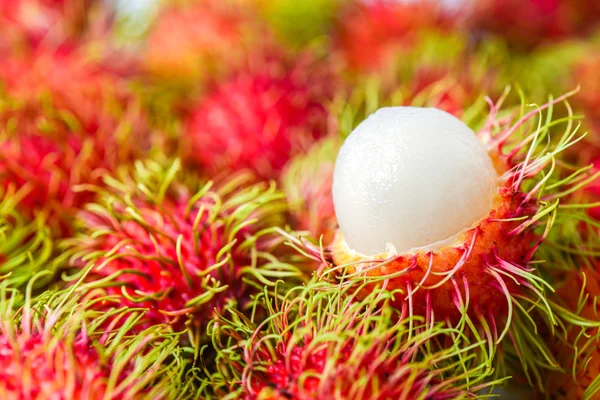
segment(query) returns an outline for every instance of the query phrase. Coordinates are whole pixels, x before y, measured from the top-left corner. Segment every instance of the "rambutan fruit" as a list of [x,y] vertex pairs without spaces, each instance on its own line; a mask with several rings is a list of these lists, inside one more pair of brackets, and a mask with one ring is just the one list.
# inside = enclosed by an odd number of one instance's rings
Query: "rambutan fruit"
[[555,172],[556,160],[563,151],[579,139],[572,116],[552,122],[553,105],[564,100],[570,93],[523,115],[514,123],[514,113],[501,116],[494,104],[487,121],[477,135],[461,121],[439,110],[415,108],[385,108],[368,118],[349,136],[336,161],[333,183],[334,206],[340,227],[332,243],[324,249],[314,249],[312,254],[326,263],[321,269],[322,277],[360,288],[359,296],[363,296],[375,287],[381,286],[398,293],[391,303],[407,316],[420,315],[429,323],[442,321],[454,327],[460,327],[487,338],[490,355],[507,334],[515,354],[526,367],[525,375],[539,377],[538,368],[557,368],[552,354],[531,331],[537,329],[526,310],[530,306],[538,307],[550,326],[556,325],[557,312],[544,293],[552,288],[540,275],[534,255],[555,222],[559,199],[569,194],[568,182],[586,171],[580,169],[566,179]]
[[141,106],[122,78],[88,61],[77,52],[39,51],[32,55],[5,59],[0,67],[0,80],[2,84],[0,122],[4,128],[0,133],[0,187],[6,188],[10,185],[29,186],[29,192],[19,204],[20,211],[29,217],[43,210],[48,216],[52,225],[59,225],[62,233],[68,230],[74,210],[93,198],[91,194],[77,191],[75,186],[85,183],[99,183],[102,175],[148,151],[150,147],[150,139]]
[[[25,187],[17,191],[10,187],[5,193],[0,192],[0,277],[5,275],[4,281],[9,287],[23,289],[32,277],[41,270],[49,271],[52,267],[51,257],[54,247],[51,232],[45,224],[45,219],[43,215],[39,215],[35,220],[30,220],[19,213],[16,209],[21,198],[26,195],[27,188]],[[47,279],[38,279],[34,282],[40,286],[47,283]]]
[[283,57],[264,56],[256,65],[239,71],[229,80],[220,84],[200,102],[190,114],[186,124],[186,139],[190,142],[188,158],[189,162],[200,167],[210,176],[221,171],[251,169],[264,178],[276,178],[289,158],[305,151],[317,140],[327,134],[327,118],[326,103],[333,98],[333,85],[327,67],[316,62],[311,55],[304,54],[289,62]]
[[83,288],[103,287],[109,295],[118,296],[123,305],[148,308],[140,326],[168,323],[176,330],[183,330],[190,323],[191,332],[201,334],[201,328],[211,319],[214,310],[236,305],[243,310],[248,295],[254,288],[252,283],[270,284],[270,279],[285,278],[291,281],[301,273],[290,265],[278,261],[275,248],[281,241],[271,228],[281,224],[286,206],[283,194],[267,183],[254,184],[248,174],[238,174],[221,183],[210,182],[200,188],[188,187],[180,183],[183,178],[178,160],[167,169],[154,162],[136,163],[134,175],[122,174],[121,179],[107,178],[108,189],[103,191],[97,203],[89,204],[78,218],[78,236],[64,244],[70,249],[73,267],[81,269],[72,276],[78,278],[87,266],[92,266]]
[[337,46],[350,69],[367,72],[376,72],[385,69],[403,50],[410,49],[418,40],[420,35],[425,31],[449,31],[457,17],[444,11],[438,2],[434,1],[401,2],[381,0],[361,1],[353,2],[341,13],[340,24],[336,37]]
[[[61,292],[46,292],[32,299],[30,285],[22,308],[14,308],[15,298],[4,286],[0,292],[0,392],[5,400],[30,399],[180,399],[186,362],[179,354],[177,335],[165,334],[164,327],[156,326],[132,336],[125,335],[141,314],[139,310],[121,309],[103,313],[92,310],[92,305],[99,300],[91,295],[83,298],[72,290]],[[114,324],[104,324],[108,318],[122,321],[122,326],[117,329]]]
[[[214,395],[220,398],[253,399],[444,399],[474,397],[474,393],[485,388],[483,368],[474,364],[466,349],[480,345],[476,343],[460,348],[464,338],[458,331],[437,326],[430,331],[418,330],[425,321],[419,318],[399,320],[399,311],[386,306],[393,294],[384,290],[374,291],[360,301],[343,289],[333,288],[328,284],[312,282],[306,286],[293,289],[281,300],[266,293],[256,298],[256,307],[266,307],[268,316],[263,322],[251,320],[233,311],[230,316],[219,315],[209,326],[214,345],[218,352],[217,363],[218,371],[207,379],[209,396]],[[444,351],[435,351],[431,343],[438,340],[447,342],[451,337],[455,343]]]
[[54,40],[61,41],[74,39],[83,34],[89,23],[90,11],[98,2],[94,0],[0,0],[0,53],[7,54],[14,52],[26,52],[41,45],[45,41]]
[[546,397],[554,400],[587,399],[593,400],[600,398],[600,338],[598,330],[600,318],[598,314],[598,302],[600,294],[600,276],[595,267],[569,271],[558,288],[557,293],[566,307],[582,318],[596,322],[595,326],[588,323],[590,329],[584,331],[578,326],[568,326],[569,330],[567,340],[558,343],[558,349],[559,359],[563,370],[553,372],[548,376],[546,388]]

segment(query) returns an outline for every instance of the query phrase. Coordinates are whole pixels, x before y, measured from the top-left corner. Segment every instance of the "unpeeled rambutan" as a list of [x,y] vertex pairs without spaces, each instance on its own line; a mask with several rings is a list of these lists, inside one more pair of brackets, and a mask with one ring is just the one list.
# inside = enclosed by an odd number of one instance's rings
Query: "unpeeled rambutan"
[[[480,345],[476,343],[461,349],[464,337],[457,331],[437,327],[428,331],[421,329],[424,321],[418,318],[399,320],[399,313],[387,304],[393,294],[384,290],[373,291],[360,302],[346,290],[314,282],[306,286],[292,289],[282,301],[266,293],[256,299],[256,307],[265,307],[268,317],[263,321],[254,321],[234,312],[229,316],[219,315],[209,327],[217,353],[217,372],[207,378],[207,392],[220,398],[253,399],[415,399],[419,398],[444,399],[468,397],[487,386],[483,381],[482,367],[474,364],[466,349]],[[445,350],[437,351],[432,343],[439,341],[448,341],[452,338],[454,342]]]
[[[186,363],[179,355],[177,335],[165,334],[165,327],[155,326],[133,336],[124,335],[140,316],[140,310],[119,309],[104,313],[90,310],[97,300],[91,293],[85,298],[71,290],[63,292],[45,292],[32,300],[30,287],[27,292],[24,306],[18,309],[14,307],[16,296],[3,287],[0,292],[0,392],[5,400],[30,399],[179,399]],[[120,328],[105,323],[108,317],[123,324]]]
[[280,56],[266,56],[249,68],[240,70],[229,80],[220,84],[196,105],[187,120],[185,134],[190,145],[187,157],[191,163],[199,166],[210,175],[227,170],[251,169],[263,178],[276,178],[289,158],[306,151],[315,141],[326,134],[328,114],[326,110],[326,103],[333,98],[332,82],[325,67],[317,63],[311,55],[299,57],[290,63]]
[[595,0],[484,0],[472,3],[473,7],[469,15],[471,29],[501,35],[515,47],[523,49],[570,37],[593,32],[600,22],[600,6]]
[[587,399],[594,400],[600,398],[600,338],[598,330],[600,323],[600,318],[598,314],[598,302],[600,294],[600,276],[594,266],[580,270],[574,270],[567,273],[562,282],[558,285],[557,294],[562,299],[563,305],[580,317],[589,321],[585,330],[576,325],[568,325],[567,339],[556,344],[562,370],[553,372],[548,376],[546,388],[546,397],[554,400]]
[[76,51],[38,51],[28,56],[7,58],[0,68],[0,80],[2,84],[0,122],[5,127],[0,134],[0,187],[6,188],[10,185],[29,186],[29,191],[18,207],[26,215],[30,216],[44,210],[51,219],[51,223],[67,230],[74,210],[93,198],[91,194],[75,190],[76,186],[83,183],[100,183],[102,175],[148,151],[150,143],[144,117],[139,103],[130,91],[122,78],[89,61]]
[[279,241],[270,228],[281,224],[285,208],[284,195],[267,183],[253,184],[249,174],[235,175],[225,182],[215,184],[211,182],[198,189],[190,189],[177,181],[182,175],[179,162],[173,163],[170,168],[163,168],[155,162],[137,163],[133,176],[123,175],[121,181],[111,179],[107,181],[109,188],[103,192],[97,204],[89,204],[78,217],[78,237],[67,242],[72,254],[72,266],[82,269],[75,277],[84,272],[87,265],[93,266],[83,287],[104,287],[108,294],[118,296],[123,304],[148,308],[141,326],[164,323],[171,324],[175,330],[183,330],[189,321],[193,328],[202,327],[211,317],[214,311],[232,305],[243,308],[253,282],[269,283],[270,277],[290,277],[300,274],[294,268],[277,260],[274,250]]

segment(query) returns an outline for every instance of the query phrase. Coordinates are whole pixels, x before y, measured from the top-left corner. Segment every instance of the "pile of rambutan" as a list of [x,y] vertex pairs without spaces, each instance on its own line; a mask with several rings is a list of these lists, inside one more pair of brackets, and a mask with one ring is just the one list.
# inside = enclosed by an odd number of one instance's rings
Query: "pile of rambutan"
[[168,1],[0,0],[0,381],[0,399],[243,399],[438,400],[478,398],[600,399],[600,146],[596,68],[599,58],[600,9],[594,0],[455,1],[323,0],[172,0]]

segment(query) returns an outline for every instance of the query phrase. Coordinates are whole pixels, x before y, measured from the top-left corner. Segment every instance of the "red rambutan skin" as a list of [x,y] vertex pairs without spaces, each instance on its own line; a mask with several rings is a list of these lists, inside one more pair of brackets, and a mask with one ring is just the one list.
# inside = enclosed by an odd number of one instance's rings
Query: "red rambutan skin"
[[[463,233],[459,240],[464,244],[458,247],[447,246],[435,252],[417,252],[405,255],[400,255],[384,265],[370,268],[384,260],[373,260],[365,264],[363,258],[349,253],[339,230],[331,247],[331,255],[336,266],[359,262],[357,266],[368,271],[365,275],[373,277],[390,275],[400,273],[399,277],[391,278],[386,285],[387,290],[402,290],[393,304],[398,308],[433,320],[440,318],[456,322],[464,315],[461,305],[468,301],[470,305],[468,312],[473,316],[493,317],[497,313],[507,313],[507,301],[506,292],[514,292],[518,289],[516,283],[509,280],[504,281],[489,272],[491,267],[502,270],[523,269],[522,265],[526,265],[529,260],[531,247],[535,239],[531,234],[515,235],[510,232],[519,226],[519,222],[499,222],[498,220],[519,217],[521,213],[523,195],[512,191],[508,188],[501,188],[498,204],[477,226]],[[356,272],[360,268],[350,267],[349,273]]]
[[226,170],[251,169],[264,178],[276,178],[290,157],[305,151],[318,139],[326,134],[328,115],[324,104],[333,96],[331,82],[319,65],[315,67],[312,61],[307,62],[300,57],[291,67],[280,59],[268,57],[260,63],[260,67],[238,72],[233,78],[221,84],[197,105],[188,118],[186,133],[192,149],[188,157],[190,162],[199,166],[210,175]]
[[146,122],[141,108],[119,77],[86,60],[72,50],[64,51],[39,51],[27,56],[7,58],[0,67],[0,79],[4,87],[4,100],[7,105],[0,114],[0,121],[8,127],[0,139],[0,187],[29,185],[30,190],[19,206],[22,212],[31,215],[41,210],[46,210],[53,221],[57,220],[64,230],[70,223],[74,210],[91,199],[90,193],[80,192],[74,188],[80,184],[100,184],[103,175],[147,150],[148,146]]
[[388,63],[398,56],[398,51],[414,46],[421,32],[425,30],[448,30],[452,25],[451,18],[444,15],[435,1],[423,1],[406,3],[377,0],[356,4],[352,4],[341,19],[339,30],[337,34],[337,43],[346,60],[348,66],[359,71],[374,72],[386,67]]
[[73,343],[65,343],[58,337],[54,343],[48,343],[41,333],[34,333],[30,335],[20,335],[11,339],[0,334],[0,392],[5,400],[30,399],[58,399],[62,400],[77,399],[105,399],[107,380],[110,375],[110,369],[101,365],[98,355],[83,334]]

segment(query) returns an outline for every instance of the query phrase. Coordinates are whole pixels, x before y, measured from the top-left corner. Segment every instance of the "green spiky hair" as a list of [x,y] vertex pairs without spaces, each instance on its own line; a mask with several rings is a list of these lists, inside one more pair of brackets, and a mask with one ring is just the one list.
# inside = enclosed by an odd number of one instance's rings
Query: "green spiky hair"
[[[217,372],[210,374],[205,387],[207,395],[221,398],[270,399],[340,398],[349,399],[380,398],[416,398],[441,399],[471,397],[494,383],[486,381],[485,365],[479,365],[471,351],[483,343],[471,342],[458,330],[437,325],[427,327],[421,317],[404,318],[388,304],[394,293],[379,289],[360,301],[347,289],[312,280],[307,286],[293,288],[284,298],[275,296],[266,291],[255,298],[255,311],[249,319],[234,310],[213,320],[209,327],[214,347],[217,351]],[[258,318],[265,310],[267,319]],[[444,349],[439,351],[440,343],[445,343]]]
[[98,204],[89,204],[78,220],[78,236],[64,243],[71,255],[71,263],[76,271],[67,280],[77,280],[89,267],[93,267],[82,287],[89,288],[101,288],[108,293],[119,296],[124,305],[144,307],[149,309],[141,323],[145,326],[160,323],[170,323],[176,331],[190,327],[191,340],[195,343],[201,342],[205,324],[212,318],[213,310],[228,307],[244,308],[250,292],[265,285],[272,286],[275,279],[285,278],[290,284],[301,281],[302,273],[296,267],[281,261],[277,250],[281,241],[280,236],[274,233],[274,227],[281,226],[286,206],[283,194],[271,183],[255,181],[250,175],[243,173],[229,177],[223,181],[200,184],[195,176],[186,176],[178,160],[166,167],[154,162],[137,162],[135,172],[124,171],[118,179],[106,178],[107,189],[93,188],[100,193]]
[[[17,211],[17,206],[20,200],[27,192],[26,186],[17,191],[11,186],[6,191],[0,190],[0,276],[6,275],[4,282],[11,287],[22,289],[37,272],[51,269],[52,262],[50,258],[53,251],[53,243],[50,230],[45,224],[45,216],[40,214],[32,221],[28,219]],[[52,274],[46,274],[43,279],[36,280],[37,287],[45,285],[49,280]]]
[[[486,146],[497,151],[508,160],[510,184],[516,192],[522,193],[521,206],[532,204],[531,211],[514,220],[514,232],[532,232],[528,264],[522,265],[503,261],[488,267],[497,282],[498,288],[506,297],[507,316],[503,317],[496,313],[473,316],[472,308],[481,306],[469,300],[469,290],[462,275],[458,274],[451,297],[462,317],[456,322],[448,322],[448,326],[461,332],[477,341],[481,339],[486,342],[486,350],[481,352],[481,362],[488,366],[494,377],[504,377],[514,373],[525,377],[530,384],[543,388],[545,373],[561,368],[543,335],[558,335],[564,338],[570,326],[578,326],[588,332],[599,324],[581,317],[557,303],[548,276],[554,265],[571,266],[561,254],[545,263],[543,257],[546,251],[535,252],[541,247],[554,246],[551,234],[570,218],[560,216],[566,210],[558,206],[571,194],[597,176],[590,176],[589,169],[571,166],[561,160],[562,154],[586,134],[579,133],[579,123],[566,100],[574,91],[542,105],[528,105],[522,97],[522,106],[503,111],[499,108],[506,95],[495,104],[490,101],[492,108],[488,117],[484,118],[482,109],[473,113],[470,122]],[[384,284],[392,279],[399,279],[401,273],[367,276],[364,272],[379,266],[375,265],[347,276],[343,272],[349,265],[332,265],[328,249],[311,245],[286,233],[291,244],[306,255],[322,262],[319,274],[325,280],[350,286],[359,287],[369,281],[373,286]],[[575,218],[583,218],[584,206],[570,205],[569,214]],[[411,299],[423,283],[408,293],[396,293],[397,302],[407,297],[409,309]],[[348,119],[341,122],[350,127],[357,114],[348,106],[344,112]],[[371,101],[362,102],[367,107],[358,111],[377,108],[377,94],[373,91]],[[566,117],[554,118],[556,103],[564,103]],[[450,282],[458,268],[442,273],[446,282]],[[413,316],[412,311],[408,310],[404,315]],[[384,260],[382,266],[391,261]],[[341,129],[342,135],[347,129]]]
[[132,328],[143,315],[143,310],[123,307],[107,313],[95,311],[93,305],[99,301],[118,302],[116,298],[105,297],[101,292],[89,292],[83,295],[76,285],[65,291],[46,291],[33,299],[31,292],[37,278],[43,278],[44,272],[31,279],[24,296],[24,307],[15,308],[19,294],[8,288],[5,280],[0,286],[0,364],[4,366],[0,372],[0,392],[3,398],[54,398],[69,399],[179,399],[182,393],[186,393],[186,362],[180,355],[178,334],[164,334],[164,327],[154,326],[135,335]]

